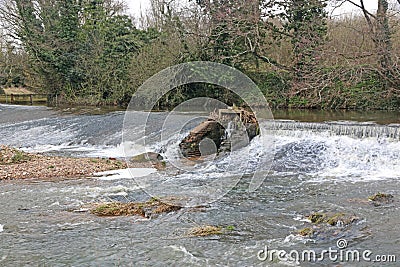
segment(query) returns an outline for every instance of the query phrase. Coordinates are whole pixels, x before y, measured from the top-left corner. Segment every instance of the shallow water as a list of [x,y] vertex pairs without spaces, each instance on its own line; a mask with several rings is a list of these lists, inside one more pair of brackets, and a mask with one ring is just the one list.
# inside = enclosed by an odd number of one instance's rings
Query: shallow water
[[[227,161],[239,166],[242,150],[206,166],[198,165],[196,171],[169,176],[164,180],[154,173],[136,180],[129,177],[111,179],[93,178],[54,182],[30,180],[18,181],[0,181],[0,243],[0,266],[9,266],[194,266],[370,266],[367,262],[335,262],[326,258],[323,262],[300,262],[296,264],[287,259],[261,262],[256,255],[267,246],[271,249],[298,250],[314,249],[318,253],[325,249],[336,248],[337,241],[342,238],[348,242],[348,249],[371,250],[374,255],[396,255],[399,262],[400,230],[398,224],[399,212],[400,145],[399,126],[386,124],[397,122],[392,118],[385,119],[380,113],[381,120],[379,125],[364,122],[374,120],[364,117],[347,122],[332,122],[332,117],[312,123],[276,120],[274,162],[261,187],[250,194],[248,188],[255,162],[250,162],[246,168],[247,173],[232,190],[200,211],[186,208],[178,212],[147,219],[133,217],[111,218],[98,218],[86,212],[77,212],[84,203],[107,201],[143,201],[149,198],[148,192],[154,192],[158,187],[166,195],[178,194],[184,196],[187,188],[192,189],[211,180],[223,183],[235,179],[242,169],[220,169]],[[41,152],[57,155],[104,157],[124,157],[124,150],[120,144],[124,113],[119,111],[100,115],[82,115],[64,114],[42,107],[23,107],[0,105],[0,129],[1,143],[21,147],[28,151]],[[311,239],[296,237],[296,231],[309,225],[303,217],[317,211],[345,212],[361,219],[350,227],[333,227]],[[223,235],[190,239],[186,234],[189,229],[199,225],[217,225],[225,228]],[[183,133],[170,136],[166,142],[150,144],[154,151],[160,151],[172,162],[175,153],[170,153]],[[378,192],[393,194],[396,202],[377,207],[366,201],[369,196]],[[256,137],[250,145],[250,156],[255,157],[264,151]],[[138,113],[138,125],[129,125],[134,139],[144,115]],[[154,127],[166,114],[157,112]],[[188,114],[176,114],[175,121],[182,121]],[[380,263],[376,266],[398,266],[398,263]]]

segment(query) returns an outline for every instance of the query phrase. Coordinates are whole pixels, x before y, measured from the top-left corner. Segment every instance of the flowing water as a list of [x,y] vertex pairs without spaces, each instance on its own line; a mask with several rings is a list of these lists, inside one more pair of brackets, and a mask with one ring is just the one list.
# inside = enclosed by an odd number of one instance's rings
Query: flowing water
[[[337,249],[337,241],[344,238],[348,243],[347,249],[371,250],[374,255],[395,255],[400,262],[399,196],[400,160],[400,128],[397,113],[352,114],[338,117],[318,115],[318,119],[279,113],[276,122],[274,161],[261,187],[253,193],[248,191],[250,171],[224,196],[201,210],[185,209],[178,212],[147,219],[135,217],[99,218],[84,212],[73,212],[86,203],[106,201],[141,201],[148,200],[147,189],[158,187],[156,172],[142,178],[146,183],[139,185],[133,180],[123,176],[115,179],[90,178],[54,182],[33,180],[0,181],[0,266],[294,266],[371,266],[368,262],[335,262],[326,258],[319,262],[293,262],[290,258],[261,261],[258,257],[264,248],[301,251],[312,249],[320,254],[330,248]],[[121,141],[124,112],[118,111],[100,115],[75,115],[46,108],[0,105],[0,143],[22,148],[27,151],[55,155],[81,157],[124,157]],[[228,176],[234,176],[241,172],[240,166],[241,150],[233,153],[229,159],[238,166],[236,172],[227,173],[211,164],[203,171],[169,176],[169,188],[175,188],[175,193],[185,194],[184,188],[195,183],[218,179],[222,181]],[[351,226],[323,228],[315,238],[298,237],[296,231],[310,225],[303,217],[316,211],[353,214],[360,219]],[[171,160],[175,154],[171,153],[185,132],[170,136],[166,142],[149,144],[151,148]],[[189,229],[201,225],[217,225],[225,228],[223,235],[193,238],[186,235]],[[377,207],[365,200],[378,191],[395,195],[395,202]],[[263,150],[258,137],[250,143],[250,157],[256,158]],[[136,113],[138,125],[130,125],[133,135],[146,118],[145,114]],[[154,125],[166,118],[166,113],[155,113]],[[173,120],[182,121],[188,114],[174,114]],[[397,266],[399,264],[387,262],[376,266]],[[215,165],[224,164],[224,158],[216,161]]]

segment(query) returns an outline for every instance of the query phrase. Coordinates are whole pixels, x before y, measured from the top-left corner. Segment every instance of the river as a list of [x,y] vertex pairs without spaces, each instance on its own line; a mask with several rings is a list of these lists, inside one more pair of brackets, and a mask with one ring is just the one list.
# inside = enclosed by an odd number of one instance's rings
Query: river
[[[0,266],[371,266],[367,261],[338,262],[328,258],[318,262],[294,262],[289,258],[262,261],[260,257],[265,248],[289,251],[315,250],[318,255],[329,248],[337,249],[337,240],[346,240],[348,249],[361,251],[370,250],[373,258],[377,255],[395,255],[400,262],[399,188],[400,168],[400,123],[398,113],[384,112],[359,112],[337,113],[310,112],[290,113],[278,111],[275,119],[274,161],[262,185],[254,192],[248,192],[249,180],[245,177],[221,198],[208,204],[202,212],[188,209],[150,219],[134,217],[100,218],[85,212],[72,212],[86,203],[109,201],[147,201],[149,189],[159,186],[155,172],[142,179],[148,182],[138,185],[133,179],[113,179],[89,178],[54,182],[33,180],[0,181]],[[0,143],[21,148],[26,151],[73,157],[124,157],[121,135],[125,112],[117,111],[97,115],[72,113],[43,107],[0,105]],[[304,218],[313,212],[337,212],[355,215],[359,220],[350,226],[329,228],[312,238],[299,237],[295,232],[310,225]],[[169,184],[174,185],[177,193],[184,195],[183,188],[192,182],[206,181],[228,175],[217,168],[208,167],[206,171],[184,176],[170,176]],[[201,225],[217,225],[226,229],[223,235],[193,238],[186,235],[188,229]],[[376,207],[367,201],[368,197],[379,192],[395,195],[395,202]],[[169,142],[149,144],[155,151],[164,153],[168,165],[168,152],[183,134],[169,136]],[[252,157],[263,151],[256,137],[250,144]],[[138,125],[131,125],[133,132],[145,118],[145,114],[138,113]],[[181,121],[187,114],[174,114],[172,120]],[[376,266],[399,266],[394,261]],[[239,164],[239,157],[232,157],[233,164]],[[165,117],[166,113],[156,113],[160,120]]]

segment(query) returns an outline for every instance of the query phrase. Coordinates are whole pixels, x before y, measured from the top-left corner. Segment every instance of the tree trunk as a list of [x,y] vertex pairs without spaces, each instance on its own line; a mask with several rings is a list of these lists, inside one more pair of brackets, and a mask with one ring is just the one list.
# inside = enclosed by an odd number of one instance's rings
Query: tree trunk
[[391,52],[392,48],[390,28],[387,14],[388,10],[388,0],[378,0],[378,8],[376,18],[377,16],[377,22],[375,36],[375,44],[379,58],[379,62],[383,72],[387,75],[389,79],[392,72],[391,69],[393,65],[392,63]]

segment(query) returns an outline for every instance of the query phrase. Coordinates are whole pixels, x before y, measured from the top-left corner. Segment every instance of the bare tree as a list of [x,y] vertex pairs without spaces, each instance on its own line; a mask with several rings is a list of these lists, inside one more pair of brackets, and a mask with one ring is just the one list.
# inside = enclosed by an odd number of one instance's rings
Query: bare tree
[[[398,61],[397,56],[392,52],[393,45],[392,38],[393,30],[390,24],[390,17],[389,0],[377,0],[376,5],[376,13],[369,11],[366,7],[364,0],[354,1],[356,0],[343,0],[339,1],[335,0],[336,5],[342,5],[345,3],[349,3],[361,11],[369,28],[371,39],[373,41],[375,48],[375,54],[378,59],[378,65],[376,70],[385,81],[388,86],[392,88],[400,85],[400,70],[398,66]],[[398,4],[400,4],[400,0],[396,0]]]

